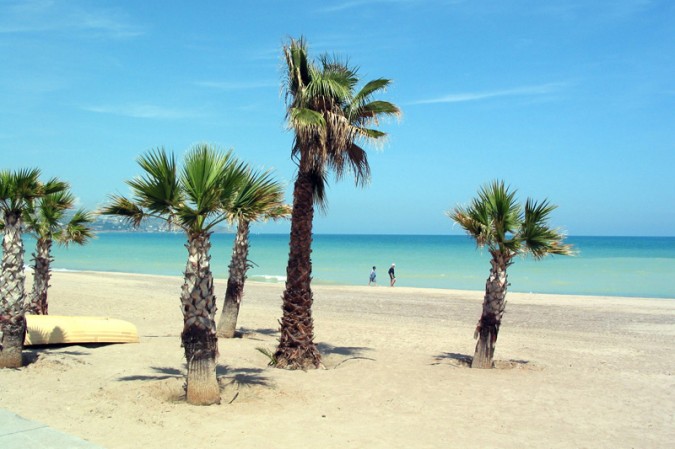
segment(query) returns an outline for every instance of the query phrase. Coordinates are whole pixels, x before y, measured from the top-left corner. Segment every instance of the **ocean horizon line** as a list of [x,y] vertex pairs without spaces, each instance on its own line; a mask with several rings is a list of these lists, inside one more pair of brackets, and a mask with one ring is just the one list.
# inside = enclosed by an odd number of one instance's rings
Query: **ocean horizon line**
[[[470,240],[472,238],[467,234],[425,233],[347,233],[325,232],[319,232],[311,234],[314,236],[362,236],[368,237],[383,236],[401,236],[406,237],[410,236],[429,237],[465,237]],[[613,235],[573,234],[566,234],[564,238],[660,238],[675,239],[675,235]],[[128,234],[132,233],[141,234],[182,234],[183,230],[171,231],[155,231],[133,230],[99,230],[95,234]],[[259,232],[251,231],[250,235],[268,235],[275,236],[290,235],[290,232]],[[212,233],[218,235],[232,235],[236,234],[236,230],[228,231],[223,231],[219,230]]]

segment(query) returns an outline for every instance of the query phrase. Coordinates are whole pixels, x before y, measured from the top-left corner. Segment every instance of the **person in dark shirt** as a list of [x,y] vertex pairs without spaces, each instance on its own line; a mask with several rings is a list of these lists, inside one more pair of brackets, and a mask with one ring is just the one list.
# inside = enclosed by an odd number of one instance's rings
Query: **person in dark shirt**
[[396,282],[395,271],[395,265],[393,262],[391,266],[388,271],[388,272],[390,279],[390,286],[392,286],[393,287]]

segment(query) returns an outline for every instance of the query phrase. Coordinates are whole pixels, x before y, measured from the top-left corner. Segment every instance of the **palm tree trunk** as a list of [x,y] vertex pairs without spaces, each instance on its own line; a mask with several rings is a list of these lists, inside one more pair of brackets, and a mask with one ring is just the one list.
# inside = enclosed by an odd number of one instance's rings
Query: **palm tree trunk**
[[184,326],[181,337],[187,363],[187,377],[185,386],[188,403],[195,405],[208,405],[220,403],[220,391],[216,375],[217,341],[215,321],[216,303],[213,285],[213,277],[210,268],[210,237],[208,233],[189,234],[187,247],[188,251],[188,260],[185,273],[185,281],[182,288],[181,297],[181,303],[184,319]]
[[0,368],[17,368],[22,366],[22,352],[26,329],[24,304],[25,298],[24,248],[21,233],[21,212],[10,211],[5,213],[4,220],[5,227],[2,245],[3,251],[1,266],[2,270],[0,281]]
[[249,240],[249,222],[240,218],[237,229],[237,234],[235,238],[231,262],[229,266],[229,274],[223,309],[218,325],[217,332],[218,337],[233,338],[235,334],[237,321],[243,294],[244,286],[248,264]]
[[27,307],[27,313],[33,314],[48,315],[48,294],[49,282],[51,275],[50,270],[50,266],[52,259],[51,254],[52,240],[47,238],[41,238],[37,240],[36,251],[34,257],[33,286],[30,296],[30,303]]
[[281,332],[279,344],[274,356],[278,368],[298,369],[319,368],[321,364],[321,356],[314,343],[312,311],[313,296],[311,289],[311,249],[313,216],[314,212],[313,201],[313,183],[311,178],[308,174],[300,172],[294,186],[294,199],[291,226],[289,259],[287,269],[286,287],[283,296],[283,315],[281,321]]
[[496,252],[492,254],[490,275],[486,282],[486,289],[484,298],[482,314],[475,331],[474,338],[478,339],[475,350],[475,353],[471,365],[472,368],[492,368],[494,352],[500,326],[506,303],[505,300],[508,284],[506,269],[510,263],[510,257]]

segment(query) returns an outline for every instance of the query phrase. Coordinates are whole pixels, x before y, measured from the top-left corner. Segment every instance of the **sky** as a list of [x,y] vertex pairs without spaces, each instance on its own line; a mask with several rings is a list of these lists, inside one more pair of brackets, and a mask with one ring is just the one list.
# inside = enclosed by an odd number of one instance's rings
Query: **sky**
[[[286,185],[290,204],[296,167],[290,158],[292,135],[285,123],[282,47],[292,38],[306,37],[311,59],[328,52],[358,67],[362,83],[381,77],[393,80],[391,87],[378,98],[400,106],[402,118],[380,124],[389,137],[383,145],[367,148],[373,177],[366,188],[357,188],[349,177],[329,183],[327,213],[315,216],[315,233],[388,234],[463,234],[444,212],[470,201],[482,185],[499,178],[517,190],[520,198],[548,199],[558,206],[550,222],[570,235],[675,236],[675,3],[671,0],[373,0],[224,2],[220,1],[0,0],[0,169],[40,167],[45,178],[58,177],[69,182],[81,206],[96,209],[113,193],[129,194],[125,181],[141,173],[135,159],[147,151],[161,146],[181,157],[195,143],[209,143],[234,153],[254,166],[269,169]],[[253,232],[288,232],[287,222],[256,225]]]

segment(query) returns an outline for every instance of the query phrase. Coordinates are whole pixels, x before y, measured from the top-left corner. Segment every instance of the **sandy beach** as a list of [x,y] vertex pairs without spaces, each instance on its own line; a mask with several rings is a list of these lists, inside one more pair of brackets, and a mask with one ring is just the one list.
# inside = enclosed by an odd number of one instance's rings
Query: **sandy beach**
[[[183,324],[178,301],[180,278],[120,274],[56,272],[52,279],[50,314],[107,316],[134,322],[140,334],[140,344],[26,348],[26,366],[18,370],[0,370],[0,407],[109,448],[164,449],[174,447],[298,448],[669,448],[675,439],[675,300],[510,294],[496,350],[497,370],[473,370],[465,366],[474,349],[473,331],[481,310],[482,292],[379,287],[314,286],[316,340],[324,357],[325,370],[290,372],[266,366],[269,360],[256,348],[275,349],[283,284],[247,283],[239,324],[244,336],[219,342],[219,373],[223,404],[207,407],[191,407],[181,400],[184,364],[179,335]],[[226,284],[220,279],[216,286],[220,308]]]

